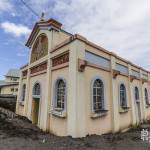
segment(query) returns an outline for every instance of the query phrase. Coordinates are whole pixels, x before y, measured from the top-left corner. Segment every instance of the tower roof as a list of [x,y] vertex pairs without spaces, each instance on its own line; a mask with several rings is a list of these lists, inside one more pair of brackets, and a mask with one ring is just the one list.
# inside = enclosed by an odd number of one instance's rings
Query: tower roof
[[16,69],[12,69],[8,70],[7,74],[4,76],[9,77],[20,77],[20,70]]

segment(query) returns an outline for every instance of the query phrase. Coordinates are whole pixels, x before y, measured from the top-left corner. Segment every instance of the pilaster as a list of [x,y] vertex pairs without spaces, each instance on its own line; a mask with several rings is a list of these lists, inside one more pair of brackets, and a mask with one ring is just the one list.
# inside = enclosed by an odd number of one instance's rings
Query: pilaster
[[[47,106],[46,110],[47,108],[46,113],[45,119],[46,121],[45,128],[47,131],[50,130],[50,126],[51,124],[50,119],[50,115],[49,111],[50,113],[51,101],[51,87],[52,89],[51,81],[52,79],[51,74],[52,76],[51,67],[51,62],[50,51],[48,53],[47,69],[47,87],[46,102],[46,106]],[[50,41],[48,47],[49,51],[50,50],[53,48],[53,34],[52,32],[54,31],[51,31],[49,38],[49,41]]]
[[85,57],[85,45],[84,43],[77,40],[70,45],[69,62],[69,73],[68,92],[68,96],[67,101],[68,99],[67,106],[67,121],[68,131],[68,135],[70,135],[73,137],[82,137],[86,136],[86,103],[85,94],[86,94],[84,90],[85,90],[85,72],[79,72],[78,69],[78,59],[84,59]]
[[28,67],[27,78],[26,86],[25,97],[24,110],[24,115],[27,116],[28,116],[27,111],[28,113],[28,106],[29,96],[29,92],[27,91],[30,91],[30,85],[29,87],[30,81],[29,83],[30,79],[29,76],[30,72],[28,71],[30,71]]
[[141,106],[140,104],[141,110],[141,118],[142,120],[146,118],[145,114],[144,103],[145,98],[144,97],[144,91],[143,86],[144,82],[142,85],[142,71],[140,68],[140,80],[141,78],[140,83],[140,93],[141,97],[140,102]]
[[22,92],[21,88],[22,82],[22,73],[19,80],[18,94],[17,95],[16,108],[16,114],[20,113],[19,112],[19,103],[21,95],[21,90]]
[[115,64],[116,66],[115,61],[115,57],[113,56],[111,56],[111,95],[110,93],[111,97],[112,109],[111,115],[112,113],[112,131],[115,132],[119,131],[119,115],[118,111],[119,112],[118,108],[119,108],[118,102],[118,98],[116,94],[117,93],[116,90],[119,91],[115,88],[117,88],[116,83],[117,77],[115,80],[113,77],[113,69],[115,69]]
[[131,112],[132,124],[132,125],[136,124],[136,120],[135,107],[134,93],[133,88],[132,82],[130,80],[130,75],[132,74],[131,70],[131,66],[132,65],[128,64],[128,72],[129,78],[128,76],[129,84],[129,93],[130,105],[131,109],[130,107]]
[[30,107],[29,106],[30,102],[29,104],[30,98],[30,90],[33,90],[29,88],[33,88],[31,87],[30,86],[30,62],[32,50],[32,47],[30,47],[28,61],[29,62],[28,67],[27,80],[27,84],[26,82],[27,86],[26,84],[26,90],[25,105],[25,114],[30,120],[32,118],[31,114],[31,110],[29,109]]

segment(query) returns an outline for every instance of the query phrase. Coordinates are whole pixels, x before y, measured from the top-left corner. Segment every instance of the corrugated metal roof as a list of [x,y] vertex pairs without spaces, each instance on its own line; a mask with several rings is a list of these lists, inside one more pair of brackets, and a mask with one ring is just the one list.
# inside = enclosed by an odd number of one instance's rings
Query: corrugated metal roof
[[0,87],[13,85],[18,85],[20,83],[16,82],[7,82],[4,80],[0,80]]
[[20,70],[16,69],[10,69],[5,76],[8,77],[20,77]]

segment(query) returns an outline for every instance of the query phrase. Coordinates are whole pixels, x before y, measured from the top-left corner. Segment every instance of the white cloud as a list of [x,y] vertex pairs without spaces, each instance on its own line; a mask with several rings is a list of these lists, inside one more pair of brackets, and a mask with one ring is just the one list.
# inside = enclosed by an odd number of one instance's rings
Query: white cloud
[[111,51],[115,52],[119,55],[136,63],[150,70],[150,63],[149,59],[150,49],[150,32],[149,28],[150,24],[150,0],[128,0],[124,1],[112,0],[107,0],[103,1],[97,0],[71,0],[67,2],[64,0],[59,0],[61,1],[56,1],[54,7],[51,9],[49,9],[49,13],[53,11],[54,16],[58,16],[59,20],[64,24],[65,29],[71,31],[69,32],[78,33],[86,37],[90,40],[98,44]]
[[18,37],[24,35],[28,35],[31,31],[28,27],[20,24],[16,24],[9,22],[4,22],[0,24],[0,27],[7,33],[9,33],[13,35],[14,36]]
[[7,62],[13,62],[15,60],[13,59],[2,57],[0,57],[0,61],[4,62],[2,61]]
[[25,53],[20,53],[22,52],[18,53],[17,54],[18,57],[24,57],[28,55]]
[[[26,2],[40,15],[42,11],[46,12],[46,18],[53,17],[57,19],[63,23],[65,30],[69,31],[72,33],[78,33],[84,36],[88,39],[109,50],[115,52],[119,55],[136,63],[150,70],[150,63],[149,59],[150,49],[150,32],[149,28],[150,24],[150,0],[89,0],[58,0],[60,1],[52,0],[30,0]],[[23,22],[30,24],[33,19],[37,19],[23,4],[20,13],[23,17]],[[18,32],[15,28],[15,32],[11,27],[9,32],[19,36],[20,34],[20,29]],[[20,35],[28,33],[30,29],[26,28],[27,30]],[[25,15],[30,12],[29,16]],[[18,30],[19,25],[16,25]],[[34,24],[34,21],[31,23]],[[8,32],[8,30],[5,31]]]
[[16,13],[12,12],[11,15],[12,17],[16,17],[17,16]]
[[[24,49],[21,44],[20,47],[18,47],[19,49],[18,49],[17,54],[16,54],[18,57],[25,57],[28,56],[28,50],[27,49]],[[23,49],[22,48],[23,48]]]
[[11,4],[9,0],[0,0],[0,13],[3,12],[9,11],[13,9],[13,5]]

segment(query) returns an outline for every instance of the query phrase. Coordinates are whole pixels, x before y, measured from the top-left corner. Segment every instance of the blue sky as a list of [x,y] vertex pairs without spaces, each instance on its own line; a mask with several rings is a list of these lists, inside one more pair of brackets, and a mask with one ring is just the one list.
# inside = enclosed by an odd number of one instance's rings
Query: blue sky
[[[39,15],[43,12],[45,12],[45,17],[48,18],[52,17],[59,20],[63,24],[63,28],[68,31],[72,33],[78,33],[84,36],[88,39],[94,42],[110,51],[112,51],[123,57],[144,68],[150,70],[150,62],[149,58],[150,54],[150,32],[149,28],[150,24],[150,0],[128,0],[124,1],[118,0],[107,0],[103,1],[97,0],[34,0],[24,0],[27,4],[31,6]],[[0,0],[0,67],[0,79],[2,79],[4,74],[6,74],[7,70],[11,68],[18,68],[24,64],[28,62],[28,48],[24,46],[28,36],[31,31],[32,27],[39,18],[30,12],[21,2],[21,0]]]

